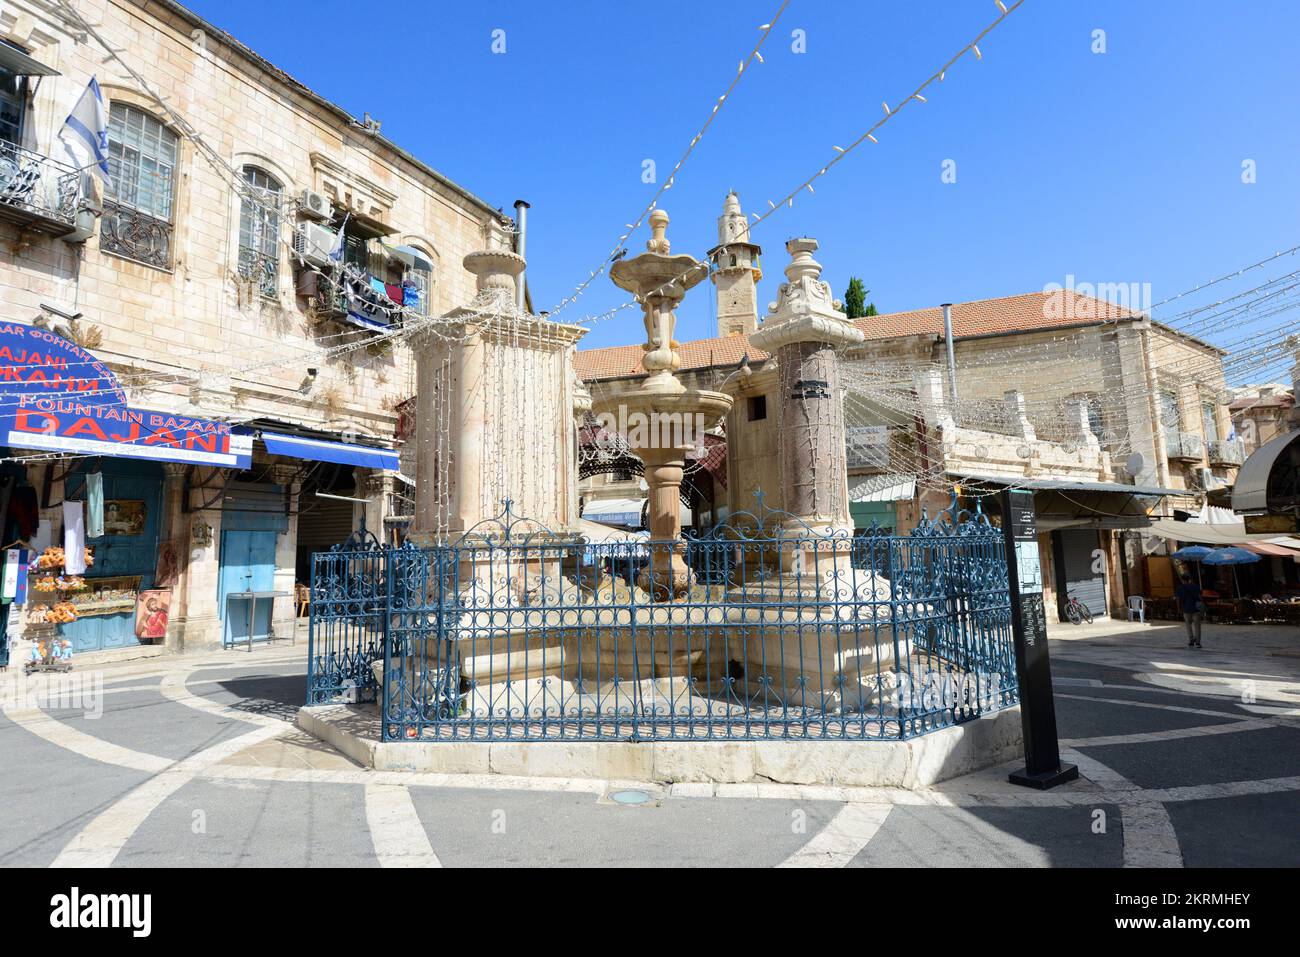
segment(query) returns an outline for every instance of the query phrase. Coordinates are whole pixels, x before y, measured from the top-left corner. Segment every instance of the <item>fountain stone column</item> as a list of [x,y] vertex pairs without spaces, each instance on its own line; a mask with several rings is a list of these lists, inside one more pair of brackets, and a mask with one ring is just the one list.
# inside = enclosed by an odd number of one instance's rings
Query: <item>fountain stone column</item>
[[576,470],[570,466],[575,442],[573,353],[586,330],[521,313],[515,299],[516,277],[526,268],[524,258],[502,247],[471,252],[463,258],[463,267],[477,278],[477,292],[472,301],[430,322],[410,338],[417,365],[416,444],[416,512],[410,538],[424,545],[457,540],[481,527],[489,529],[508,498],[513,514],[557,534],[567,534],[576,523]]
[[865,336],[835,305],[829,284],[820,280],[821,267],[811,256],[819,245],[814,238],[795,238],[785,244],[792,258],[784,271],[787,278],[759,329],[749,337],[753,344],[775,356],[780,378],[780,462],[784,509],[798,520],[786,531],[791,537],[808,538],[808,527],[821,537],[852,532],[848,504],[844,417],[836,349],[861,342]]
[[593,406],[602,426],[623,436],[632,452],[643,461],[648,488],[651,562],[638,583],[659,602],[681,597],[689,591],[693,578],[684,560],[685,545],[681,538],[679,499],[686,454],[703,441],[702,432],[715,426],[729,410],[732,399],[721,393],[689,389],[674,375],[682,363],[674,336],[676,318],[674,312],[688,290],[707,277],[707,266],[688,255],[670,256],[670,245],[665,235],[669,216],[658,208],[649,217],[652,235],[642,255],[615,263],[610,270],[611,279],[619,287],[633,293],[642,308],[646,338],[642,364],[649,377],[635,390],[601,399]]

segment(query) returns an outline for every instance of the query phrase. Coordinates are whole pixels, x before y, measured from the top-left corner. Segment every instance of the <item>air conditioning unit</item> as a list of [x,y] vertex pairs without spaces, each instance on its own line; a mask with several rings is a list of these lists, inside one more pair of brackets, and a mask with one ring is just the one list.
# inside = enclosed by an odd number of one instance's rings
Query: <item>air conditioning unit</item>
[[305,188],[299,195],[298,204],[300,213],[306,217],[318,220],[330,220],[333,215],[332,205],[324,195]]
[[319,266],[329,265],[330,261],[329,255],[336,238],[336,232],[323,224],[309,222],[298,225],[293,232],[293,250],[295,254],[308,263]]

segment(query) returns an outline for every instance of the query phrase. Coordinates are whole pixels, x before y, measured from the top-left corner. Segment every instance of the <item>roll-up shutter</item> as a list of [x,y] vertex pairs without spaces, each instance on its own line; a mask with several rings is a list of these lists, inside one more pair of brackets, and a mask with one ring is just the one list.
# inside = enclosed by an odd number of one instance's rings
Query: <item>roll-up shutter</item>
[[1094,616],[1101,618],[1108,614],[1107,592],[1099,534],[1095,529],[1063,529],[1056,532],[1058,558],[1060,562],[1056,576],[1058,585],[1058,603],[1063,621],[1066,596],[1073,596],[1088,607]]
[[299,554],[326,550],[346,540],[354,531],[354,503],[350,502],[303,496],[304,506],[299,514],[297,547]]

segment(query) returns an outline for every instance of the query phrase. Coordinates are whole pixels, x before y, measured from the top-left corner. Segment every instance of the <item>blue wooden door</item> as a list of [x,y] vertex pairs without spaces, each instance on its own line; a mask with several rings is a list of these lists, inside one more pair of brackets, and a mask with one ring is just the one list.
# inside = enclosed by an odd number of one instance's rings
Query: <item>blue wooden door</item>
[[[271,591],[274,585],[276,531],[232,530],[222,532],[219,586],[219,608],[224,620],[224,640],[227,645],[247,641],[249,634],[249,603],[247,599],[230,598],[233,593],[252,591]],[[253,640],[264,640],[270,631],[273,599],[260,599],[257,603],[256,616],[252,624]]]

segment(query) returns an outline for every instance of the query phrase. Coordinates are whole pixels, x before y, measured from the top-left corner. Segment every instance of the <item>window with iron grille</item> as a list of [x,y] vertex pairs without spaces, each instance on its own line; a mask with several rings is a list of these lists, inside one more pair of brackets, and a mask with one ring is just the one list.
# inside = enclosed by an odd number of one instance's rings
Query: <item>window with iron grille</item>
[[1206,441],[1212,443],[1218,442],[1219,438],[1217,418],[1217,405],[1213,399],[1202,399],[1202,415],[1204,432]]
[[1182,424],[1177,392],[1169,389],[1161,389],[1158,394],[1160,423],[1167,436],[1174,434],[1181,430]]
[[108,130],[109,179],[105,192],[105,207],[101,222],[101,250],[163,269],[170,269],[174,206],[174,174],[178,151],[178,137],[160,122],[140,109],[121,103],[110,103]]
[[430,300],[432,285],[432,271],[428,264],[417,259],[414,265],[406,270],[405,277],[417,289],[419,297],[418,304],[413,308],[416,313],[426,316],[430,314]]
[[266,171],[253,166],[244,166],[242,176],[248,187],[241,199],[239,230],[239,249],[238,272],[242,278],[256,283],[260,294],[267,298],[277,298],[279,290],[279,239],[280,229],[279,208],[283,194],[283,185]]

